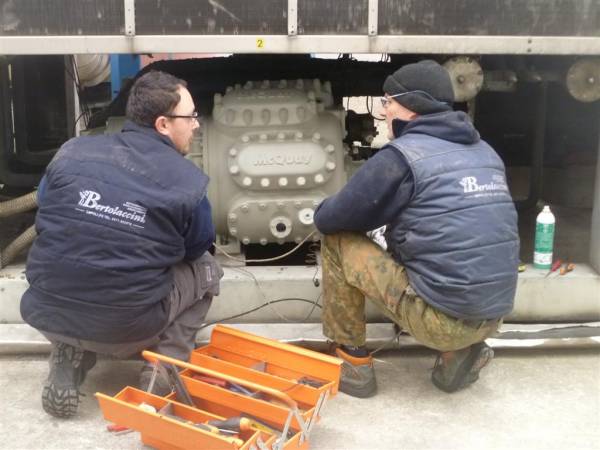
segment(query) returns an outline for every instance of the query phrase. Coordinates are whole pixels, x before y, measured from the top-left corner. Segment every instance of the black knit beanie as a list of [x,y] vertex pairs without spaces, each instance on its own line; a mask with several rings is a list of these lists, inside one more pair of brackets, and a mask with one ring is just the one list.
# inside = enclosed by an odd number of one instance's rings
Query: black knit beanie
[[386,78],[383,87],[383,91],[391,96],[412,91],[424,91],[437,100],[435,101],[424,95],[416,93],[393,98],[399,103],[406,108],[420,115],[432,114],[451,110],[454,99],[453,89],[450,77],[446,69],[433,60],[424,60],[417,63],[405,65]]

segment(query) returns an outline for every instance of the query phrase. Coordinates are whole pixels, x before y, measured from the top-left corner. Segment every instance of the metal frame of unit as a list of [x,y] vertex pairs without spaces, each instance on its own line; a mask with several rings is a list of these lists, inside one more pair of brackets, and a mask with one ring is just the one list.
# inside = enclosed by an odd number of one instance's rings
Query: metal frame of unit
[[[319,49],[319,53],[410,53],[433,54],[473,54],[556,55],[600,55],[600,38],[592,37],[486,36],[377,36],[347,35],[343,36],[327,35],[229,35],[186,35],[184,40],[181,35],[152,35],[122,36],[109,35],[105,36],[0,36],[0,55],[66,54],[109,53],[222,53],[291,54],[307,54]],[[44,48],[40,51],[39,40],[44,38]]]
[[[316,48],[321,53],[398,53],[455,54],[580,55],[600,55],[600,37],[556,36],[505,36],[441,35],[380,35],[378,27],[379,0],[368,0],[367,35],[298,35],[298,0],[287,0],[287,35],[186,35],[184,40],[181,35],[136,35],[136,19],[135,0],[123,0],[124,14],[124,35],[36,36],[12,36],[0,35],[0,55],[111,53],[148,53],[157,52],[180,53],[228,53],[234,51],[238,53],[284,53],[297,54],[314,53]],[[39,45],[39,39],[44,39],[43,51]]]

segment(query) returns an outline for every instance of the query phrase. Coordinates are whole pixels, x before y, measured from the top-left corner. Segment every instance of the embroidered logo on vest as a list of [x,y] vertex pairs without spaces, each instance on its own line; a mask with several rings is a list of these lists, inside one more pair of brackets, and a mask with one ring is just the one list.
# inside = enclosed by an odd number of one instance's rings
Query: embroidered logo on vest
[[479,184],[477,178],[473,176],[464,177],[458,182],[463,188],[465,194],[471,194],[475,193],[479,194],[483,193],[489,195],[500,195],[509,191],[503,175],[493,175],[491,183]]
[[99,202],[101,195],[94,191],[86,190],[79,193],[80,197],[78,205],[86,209],[76,208],[79,211],[103,219],[139,228],[145,228],[138,223],[146,224],[146,215],[147,209],[134,203],[128,202],[123,203],[124,210],[117,206],[102,205]]

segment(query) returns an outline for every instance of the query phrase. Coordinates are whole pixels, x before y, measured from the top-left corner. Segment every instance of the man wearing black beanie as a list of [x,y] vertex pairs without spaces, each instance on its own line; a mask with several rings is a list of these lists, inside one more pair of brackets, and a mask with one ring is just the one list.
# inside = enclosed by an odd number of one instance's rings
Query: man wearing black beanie
[[[404,66],[386,78],[383,87],[385,94],[381,99],[391,141],[361,167],[340,192],[324,200],[315,211],[315,224],[323,235],[323,333],[336,344],[336,353],[343,361],[340,391],[358,397],[371,397],[377,390],[372,356],[366,350],[365,297],[374,302],[385,315],[422,344],[440,352],[431,377],[434,385],[445,392],[454,392],[476,381],[480,371],[493,357],[493,350],[483,341],[496,332],[504,316],[512,310],[517,278],[519,243],[516,212],[506,182],[504,165],[492,148],[482,140],[466,114],[452,109],[454,97],[450,77],[444,68],[434,61],[427,60]],[[364,234],[385,226],[385,240],[377,245]]]

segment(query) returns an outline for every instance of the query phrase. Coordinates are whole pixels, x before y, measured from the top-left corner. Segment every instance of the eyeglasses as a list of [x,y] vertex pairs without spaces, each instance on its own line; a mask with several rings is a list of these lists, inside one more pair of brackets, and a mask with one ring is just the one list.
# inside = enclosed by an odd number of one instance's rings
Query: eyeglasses
[[385,108],[390,104],[393,98],[398,98],[407,95],[412,94],[416,94],[421,95],[425,97],[430,100],[444,104],[448,104],[435,98],[430,94],[424,91],[418,90],[413,90],[415,91],[410,91],[386,97],[384,96],[380,97],[381,104]]
[[190,115],[182,115],[166,114],[163,116],[170,118],[182,118],[187,119],[194,120],[198,119],[199,115],[197,111],[193,111]]

